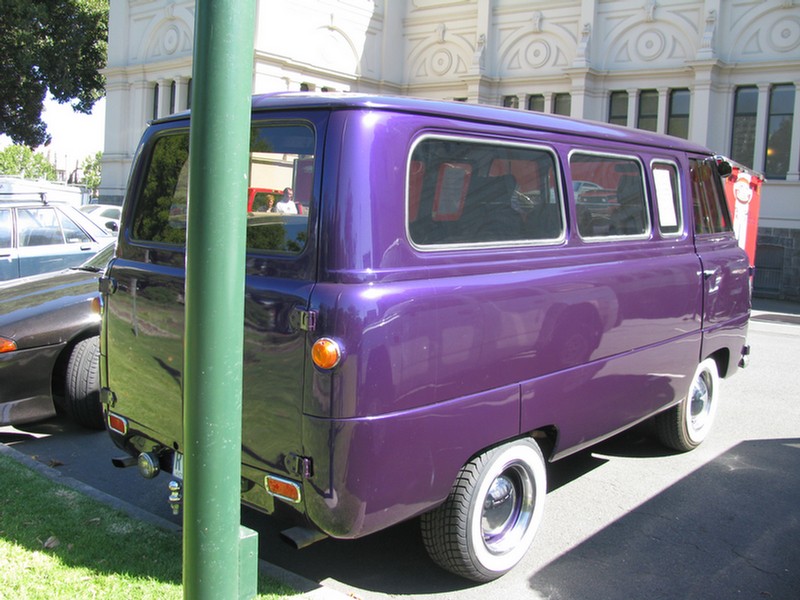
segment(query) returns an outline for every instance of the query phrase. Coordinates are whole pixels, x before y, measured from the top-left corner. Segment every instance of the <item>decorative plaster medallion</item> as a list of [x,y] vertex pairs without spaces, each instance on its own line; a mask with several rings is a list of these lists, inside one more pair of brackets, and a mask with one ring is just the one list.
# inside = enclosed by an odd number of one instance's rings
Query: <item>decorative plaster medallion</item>
[[544,66],[549,60],[551,52],[549,44],[546,42],[541,40],[537,40],[528,45],[525,51],[525,59],[530,67],[536,68]]
[[777,52],[785,52],[790,51],[796,48],[800,45],[800,20],[793,18],[784,18],[774,24],[767,38],[770,46]]
[[449,72],[453,64],[453,57],[450,51],[441,47],[435,51],[431,57],[430,62],[432,72],[436,75],[442,76]]
[[666,43],[664,36],[661,32],[655,29],[649,29],[640,35],[636,41],[636,52],[643,60],[648,61],[654,60],[660,56],[664,50]]
[[178,49],[180,41],[180,33],[176,25],[171,25],[165,32],[162,38],[162,47],[164,52],[169,55],[174,54]]

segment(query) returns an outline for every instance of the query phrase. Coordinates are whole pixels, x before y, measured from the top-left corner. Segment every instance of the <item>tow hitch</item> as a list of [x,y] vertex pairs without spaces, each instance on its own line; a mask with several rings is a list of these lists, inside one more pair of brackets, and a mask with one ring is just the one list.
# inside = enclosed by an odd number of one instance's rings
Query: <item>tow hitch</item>
[[177,516],[180,512],[182,501],[182,483],[177,480],[171,480],[168,485],[168,488],[170,492],[168,499],[173,515]]

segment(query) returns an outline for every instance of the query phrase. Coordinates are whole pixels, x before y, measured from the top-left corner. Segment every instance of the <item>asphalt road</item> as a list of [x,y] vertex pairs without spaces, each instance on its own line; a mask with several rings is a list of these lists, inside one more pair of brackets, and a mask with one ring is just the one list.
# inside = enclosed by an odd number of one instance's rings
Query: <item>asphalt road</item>
[[[416,600],[609,599],[799,599],[800,591],[800,316],[759,314],[752,321],[749,340],[753,349],[751,365],[723,383],[723,399],[714,429],[702,447],[688,454],[671,454],[649,439],[645,430],[636,429],[548,467],[550,483],[543,523],[532,549],[518,567],[500,580],[484,585],[471,584],[439,570],[426,557],[415,521],[357,541],[326,540],[298,552],[279,540],[280,522],[245,509],[243,523],[259,531],[260,558],[353,598],[383,599],[401,596]],[[167,476],[145,481],[132,469],[113,469],[109,459],[120,454],[103,433],[87,433],[59,419],[21,428],[0,428],[0,441],[79,481],[179,524],[167,505]]]

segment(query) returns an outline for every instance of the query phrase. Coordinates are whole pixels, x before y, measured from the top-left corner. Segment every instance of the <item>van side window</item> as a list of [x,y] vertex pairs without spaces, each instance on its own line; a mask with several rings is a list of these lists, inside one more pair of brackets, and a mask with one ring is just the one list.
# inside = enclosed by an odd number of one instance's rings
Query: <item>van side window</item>
[[539,243],[563,238],[564,226],[562,204],[556,192],[558,187],[555,157],[551,151],[541,148],[452,139],[425,138],[416,145],[410,160],[408,171],[408,200],[407,213],[409,234],[412,242],[420,246],[525,243]]
[[569,157],[573,190],[575,198],[579,233],[583,238],[590,238],[614,236],[640,236],[648,232],[649,222],[641,164],[633,158],[575,152]]
[[731,220],[724,199],[724,195],[720,178],[713,163],[707,160],[690,159],[690,170],[695,222],[695,233],[699,234],[718,233],[732,230]]
[[658,226],[662,234],[669,235],[679,234],[682,229],[682,213],[680,195],[680,189],[677,166],[673,163],[655,162],[652,165],[652,173],[658,212]]
[[[251,130],[249,189],[264,190],[263,198],[256,204],[249,195],[242,198],[241,207],[247,214],[247,250],[294,254],[302,252],[308,239],[309,214],[312,204],[315,134],[311,128],[300,124],[257,126]],[[188,131],[156,139],[135,211],[132,228],[133,239],[185,246],[188,187],[189,141]]]

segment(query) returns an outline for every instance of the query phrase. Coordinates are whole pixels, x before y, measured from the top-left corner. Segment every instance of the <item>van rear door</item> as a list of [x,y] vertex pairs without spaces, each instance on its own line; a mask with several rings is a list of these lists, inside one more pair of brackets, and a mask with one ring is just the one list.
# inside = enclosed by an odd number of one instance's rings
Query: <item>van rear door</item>
[[[133,174],[116,257],[106,274],[113,282],[106,295],[103,353],[106,383],[116,398],[113,411],[128,420],[130,444],[148,445],[152,442],[183,452],[183,360],[185,232],[187,208],[188,160],[188,122],[155,124],[145,137]],[[292,188],[299,215],[260,211],[248,212],[243,369],[243,464],[259,470],[289,474],[287,455],[301,452],[301,421],[306,340],[300,316],[307,307],[316,276],[316,169],[317,143],[325,127],[324,116],[301,119],[273,116],[254,124],[251,136],[250,187],[278,189]],[[242,198],[242,210],[247,210],[247,198]]]

